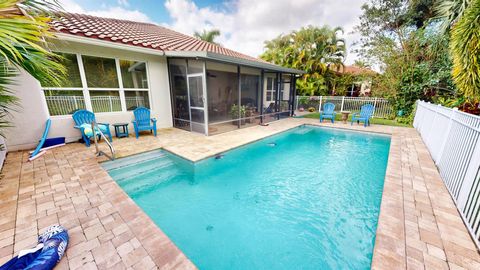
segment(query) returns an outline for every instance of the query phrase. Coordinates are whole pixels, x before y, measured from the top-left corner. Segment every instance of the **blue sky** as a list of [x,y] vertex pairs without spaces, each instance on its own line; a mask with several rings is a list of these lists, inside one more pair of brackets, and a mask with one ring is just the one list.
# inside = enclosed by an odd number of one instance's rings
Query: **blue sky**
[[[167,23],[167,24],[171,22],[171,18],[168,11],[165,7],[165,1],[157,0],[129,0],[125,1],[119,0],[79,0],[75,2],[81,6],[86,10],[108,9],[108,7],[123,6],[127,8],[136,9],[144,13],[155,22],[160,23]],[[192,1],[200,8],[204,8],[206,7],[218,9],[222,9],[224,1],[218,0],[204,0],[202,1]]]
[[[361,13],[361,6],[365,0],[228,0],[224,1],[218,0],[71,0],[60,0],[60,2],[67,11],[128,20],[156,23],[183,33],[191,35],[196,31],[219,29],[222,35],[216,40],[226,47],[253,56],[259,56],[264,51],[264,41],[272,39],[282,34],[310,25],[322,26],[326,24],[334,27],[339,26],[344,29],[343,37],[347,40],[347,44],[352,50],[352,44],[360,38],[353,30],[358,21],[358,17]],[[352,63],[356,58],[356,54],[348,53],[346,64]]]

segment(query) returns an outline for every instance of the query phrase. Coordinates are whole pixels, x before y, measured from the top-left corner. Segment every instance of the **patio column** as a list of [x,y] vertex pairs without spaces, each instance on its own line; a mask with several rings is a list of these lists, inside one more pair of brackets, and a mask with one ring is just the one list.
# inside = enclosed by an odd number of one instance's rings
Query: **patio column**
[[275,111],[276,115],[275,116],[277,120],[280,119],[278,112],[279,112],[279,105],[280,93],[280,89],[282,85],[282,77],[280,72],[277,72],[276,75],[277,81],[276,92],[275,97],[276,95],[275,102]]
[[289,92],[290,90],[289,106],[290,112],[290,116],[292,116],[294,115],[295,107],[295,99],[296,97],[294,89],[295,76],[294,74],[290,74],[290,87]]
[[263,69],[261,71],[260,85],[261,97],[259,112],[260,110],[260,123],[264,124],[264,116],[263,118],[264,112],[264,77],[264,73],[265,73]]
[[240,65],[237,65],[237,72],[238,90],[238,111],[239,109],[238,115],[239,119],[237,122],[237,127],[240,128],[241,128],[241,117],[242,119],[241,110],[241,105],[242,107],[241,100],[241,84]]

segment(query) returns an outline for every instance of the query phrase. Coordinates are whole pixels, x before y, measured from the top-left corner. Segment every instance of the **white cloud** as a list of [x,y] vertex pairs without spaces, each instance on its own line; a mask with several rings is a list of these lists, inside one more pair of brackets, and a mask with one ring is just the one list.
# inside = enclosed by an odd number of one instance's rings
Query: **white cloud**
[[129,5],[129,4],[128,0],[117,0],[118,5],[128,7]]
[[[200,8],[190,0],[166,0],[165,5],[172,19],[172,23],[166,26],[189,35],[196,31],[200,31],[204,29],[219,29],[222,34],[218,41],[226,47],[254,56],[257,56],[263,52],[264,41],[269,40],[283,33],[287,33],[303,26],[312,25],[320,26],[326,24],[333,27],[340,26],[345,30],[344,36],[350,49],[353,42],[358,39],[358,34],[352,34],[353,28],[358,22],[358,17],[361,12],[360,8],[365,0],[298,0],[294,1],[288,0],[240,0],[229,2],[222,6]],[[351,52],[347,58],[347,63],[352,63],[356,57]]]
[[141,22],[153,22],[146,14],[142,12],[137,9],[127,8],[129,4],[127,0],[117,0],[118,6],[109,6],[101,5],[99,9],[89,10],[85,9],[74,0],[60,0],[60,4],[66,11],[70,12],[86,14],[103,17],[121,19],[136,21]]

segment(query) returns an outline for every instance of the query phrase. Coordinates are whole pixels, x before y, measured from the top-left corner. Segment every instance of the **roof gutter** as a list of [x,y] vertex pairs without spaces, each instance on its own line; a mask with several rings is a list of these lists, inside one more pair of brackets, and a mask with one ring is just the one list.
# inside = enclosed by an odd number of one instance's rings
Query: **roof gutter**
[[144,48],[136,46],[125,44],[109,41],[102,40],[94,38],[80,36],[76,36],[71,34],[59,33],[55,33],[55,39],[62,41],[73,42],[104,47],[108,47],[108,48],[124,50],[134,52],[147,54],[161,56],[165,56],[165,52],[163,50],[159,49]]

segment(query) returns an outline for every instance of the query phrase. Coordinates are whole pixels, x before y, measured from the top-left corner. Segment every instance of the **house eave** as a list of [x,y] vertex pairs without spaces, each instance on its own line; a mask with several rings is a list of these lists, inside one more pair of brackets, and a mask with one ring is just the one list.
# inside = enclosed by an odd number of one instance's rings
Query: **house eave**
[[163,50],[158,49],[144,48],[136,46],[125,44],[102,40],[94,38],[85,37],[72,35],[72,34],[59,33],[55,33],[55,38],[60,41],[73,42],[84,44],[104,47],[123,50],[139,53],[162,56],[166,56]]
[[180,57],[195,58],[209,60],[218,61],[233,64],[240,65],[262,69],[266,71],[289,73],[300,74],[304,74],[304,71],[295,69],[287,68],[267,63],[263,63],[256,61],[234,57],[224,55],[216,53],[204,51],[165,51],[165,55],[168,57]]

